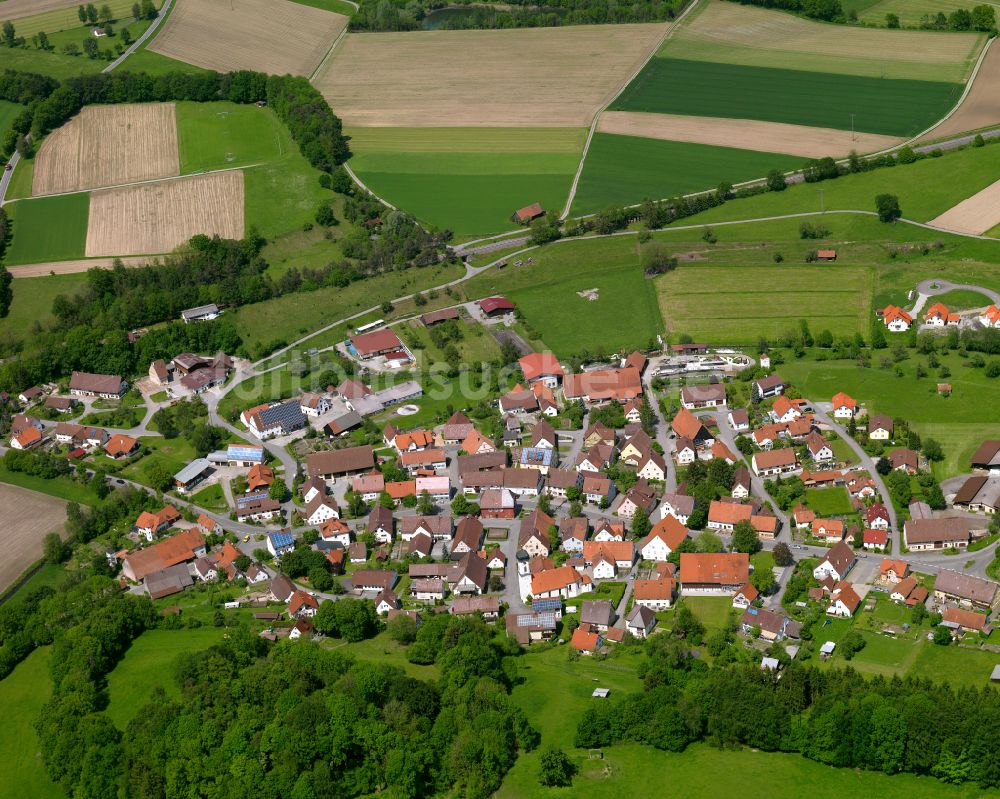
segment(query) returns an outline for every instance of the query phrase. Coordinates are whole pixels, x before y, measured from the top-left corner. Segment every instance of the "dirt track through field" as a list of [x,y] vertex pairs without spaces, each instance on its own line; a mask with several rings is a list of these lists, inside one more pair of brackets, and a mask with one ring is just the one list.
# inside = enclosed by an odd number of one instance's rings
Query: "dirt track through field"
[[113,267],[115,260],[121,260],[124,266],[129,267],[139,266],[149,263],[152,259],[148,257],[138,257],[118,259],[108,257],[104,258],[82,259],[43,263],[38,263],[21,266],[9,266],[8,270],[13,278],[26,278],[47,276],[51,274],[57,275],[82,273],[94,268],[109,269]]
[[171,252],[196,234],[217,235],[226,238],[241,238],[244,234],[244,182],[241,170],[222,172],[97,191],[91,195],[89,220],[85,254],[89,257],[138,255]]
[[173,11],[160,32],[148,49],[197,66],[222,72],[250,69],[271,74],[311,75],[347,24],[347,16],[285,0],[182,0]]
[[42,556],[42,541],[45,535],[51,532],[62,532],[65,521],[66,502],[48,495],[0,482],[0,502],[4,550],[4,556],[0,561],[0,590],[7,588],[27,568]]
[[1000,47],[994,41],[984,59],[965,99],[953,115],[928,133],[922,140],[936,139],[986,127],[1000,122]]
[[437,31],[398,33],[348,34],[316,77],[315,83],[346,125],[408,127],[588,127],[594,115],[657,44],[664,30],[663,23],[577,26],[541,29]]
[[852,134],[848,131],[750,120],[614,111],[602,114],[598,126],[599,132],[702,144],[802,156],[806,158],[841,157],[848,155],[852,149],[864,154],[889,148],[903,141],[899,138],[872,134]]
[[90,105],[44,140],[36,157],[32,189],[33,196],[83,190],[179,175],[180,169],[174,103],[151,103],[153,104]]
[[983,234],[1000,223],[1000,181],[998,181],[959,203],[930,221],[929,225],[960,233],[979,235]]

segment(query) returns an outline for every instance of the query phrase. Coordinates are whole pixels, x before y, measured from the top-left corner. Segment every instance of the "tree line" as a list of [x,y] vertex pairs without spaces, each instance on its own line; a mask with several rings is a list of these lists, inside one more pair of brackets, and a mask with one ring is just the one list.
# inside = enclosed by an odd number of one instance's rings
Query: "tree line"
[[[996,20],[994,7],[988,4],[981,4],[968,9],[964,8],[954,9],[947,15],[943,12],[923,15],[918,28],[926,30],[979,31],[996,33]],[[845,12],[840,0],[731,0],[741,4],[788,11],[813,19],[842,24],[857,23],[859,18],[856,9]],[[885,16],[886,28],[901,28],[901,22],[896,13],[887,13]]]
[[[552,0],[541,5],[532,0],[513,0],[503,6],[456,4],[463,13],[453,14],[440,22],[440,29],[503,29],[573,25],[659,22],[674,19],[686,5],[687,0],[636,0],[632,3],[618,0]],[[440,9],[441,4],[435,0],[362,0],[359,10],[352,16],[350,26],[353,31],[405,31],[422,29],[429,14]]]
[[712,667],[692,656],[684,643],[668,636],[656,636],[646,643],[648,656],[640,668],[645,691],[591,705],[577,726],[576,746],[603,747],[630,740],[670,751],[683,751],[691,742],[704,741],[719,747],[746,746],[768,751],[797,753],[830,766],[878,771],[888,774],[904,772],[933,776],[950,783],[973,782],[984,789],[1000,786],[1000,756],[994,743],[1000,728],[1000,693],[992,688],[956,688],[919,677],[865,677],[852,670],[824,670],[792,662],[778,675],[751,664]]

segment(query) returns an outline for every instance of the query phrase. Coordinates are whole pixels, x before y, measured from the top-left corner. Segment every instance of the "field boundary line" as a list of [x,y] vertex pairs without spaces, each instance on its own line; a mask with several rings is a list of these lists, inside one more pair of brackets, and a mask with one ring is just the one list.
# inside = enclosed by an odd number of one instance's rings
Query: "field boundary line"
[[341,165],[356,184],[378,201],[387,207],[392,210],[400,210],[390,203],[379,195],[374,192],[360,179],[346,161]]
[[331,57],[335,49],[342,39],[347,35],[350,23],[350,17],[348,17],[348,22],[344,28],[332,44],[311,74],[307,77],[310,84],[316,78],[320,71],[327,63]]
[[6,203],[13,203],[45,198],[81,194],[89,194],[95,192],[155,183],[163,183],[185,179],[254,168],[267,165],[263,162],[213,170],[206,170],[188,174],[149,179],[105,186],[54,193],[22,198],[11,199]]
[[663,45],[674,33],[680,24],[699,3],[699,0],[693,0],[686,9],[666,27],[663,33],[647,56],[628,78],[608,98],[598,109],[595,113],[588,129],[588,133],[566,202],[559,216],[559,220],[565,220],[569,215],[575,196],[592,140],[600,118],[604,111],[610,106],[641,72],[656,55]]
[[970,76],[966,82],[964,90],[961,96],[957,102],[945,116],[923,132],[913,137],[902,146],[915,142],[931,133],[946,122],[959,110],[966,100],[972,88],[987,54],[997,37],[988,38],[983,48]]

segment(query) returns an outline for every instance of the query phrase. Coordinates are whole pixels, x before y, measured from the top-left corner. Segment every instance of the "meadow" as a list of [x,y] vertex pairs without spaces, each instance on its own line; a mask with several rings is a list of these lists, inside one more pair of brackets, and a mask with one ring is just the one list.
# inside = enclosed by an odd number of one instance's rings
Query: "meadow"
[[863,267],[830,267],[795,264],[786,265],[722,266],[685,263],[673,271],[655,279],[657,296],[667,329],[676,334],[687,334],[699,341],[723,344],[752,344],[761,336],[774,338],[797,326],[800,319],[808,319],[810,329],[817,332],[827,328],[836,336],[868,331],[873,277],[871,269]]
[[[948,15],[959,8],[969,10],[972,6],[965,0],[878,0],[873,3],[865,3],[865,7],[859,11],[859,18],[861,22],[884,25],[886,21],[886,15],[891,13],[898,15],[901,26],[918,26],[924,16],[934,17],[940,12]],[[989,2],[985,4],[993,6],[996,12],[1000,15],[1000,4]]]
[[180,155],[181,175],[200,171],[245,166],[270,161],[288,153],[290,140],[286,130],[270,109],[227,102],[177,102],[176,106],[177,136]]
[[39,743],[34,727],[43,706],[51,694],[51,681],[48,675],[51,647],[41,647],[32,652],[9,676],[0,682],[0,707],[4,708],[5,723],[0,726],[0,749],[5,755],[4,777],[0,782],[0,799],[21,799],[27,795],[36,799],[62,799],[64,795],[61,789],[49,779],[41,763],[39,751]]
[[119,729],[123,730],[143,706],[154,700],[158,688],[162,688],[169,699],[179,697],[180,691],[173,675],[173,669],[177,656],[183,653],[205,649],[221,640],[225,630],[211,625],[192,629],[172,630],[147,630],[134,641],[123,658],[107,677],[109,702],[106,712]]
[[581,129],[361,128],[348,129],[354,154],[349,164],[372,191],[429,224],[465,235],[484,234],[515,227],[510,218],[515,210],[537,201],[551,213],[560,213],[577,166],[586,133]]
[[[64,7],[51,10],[25,17],[18,17],[13,20],[17,34],[28,38],[42,31],[50,35],[55,32],[78,28],[81,36],[89,32],[90,26],[81,24],[78,14],[78,4],[67,3]],[[134,0],[109,0],[101,5],[107,5],[116,21],[132,20],[131,8]],[[157,0],[153,4],[158,8],[163,4]],[[0,7],[0,16],[4,15],[1,5]]]
[[[89,213],[89,193],[80,193],[23,200],[4,206],[13,220],[13,237],[5,257],[7,265],[26,264],[80,258],[84,257]],[[53,220],[60,220],[58,225],[53,224]]]
[[[640,745],[626,744],[603,748],[600,759],[589,759],[587,751],[571,746],[577,725],[589,703],[604,701],[590,697],[594,687],[610,687],[612,698],[621,692],[642,690],[636,673],[637,657],[623,653],[607,661],[588,658],[569,661],[565,645],[542,651],[532,651],[516,661],[522,682],[514,687],[513,698],[542,736],[541,746],[533,752],[521,754],[496,795],[498,799],[527,799],[584,794],[600,799],[617,799],[629,795],[641,796],[656,794],[653,785],[669,786],[670,793],[695,799],[712,799],[727,794],[784,798],[800,796],[805,785],[809,785],[809,796],[821,799],[877,795],[883,799],[979,799],[983,792],[972,786],[953,787],[930,778],[907,775],[887,776],[871,772],[832,768],[793,754],[759,752],[746,749],[717,749],[704,744],[691,745],[683,753],[671,753]],[[581,769],[570,789],[550,789],[538,785],[540,751],[549,743],[563,748]]]
[[774,168],[788,171],[802,166],[805,159],[800,157],[691,143],[600,133],[596,133],[592,139],[572,209],[577,214],[593,213],[607,206],[636,204],[647,198],[662,199],[714,188],[722,182],[736,183],[761,177]]
[[671,57],[655,57],[611,105],[612,110],[638,111],[752,119],[847,130],[853,128],[858,131],[903,136],[917,134],[945,115],[961,95],[963,87],[957,83],[872,77],[680,59]]
[[4,100],[0,100],[0,136],[4,136],[23,107],[24,106]]
[[[485,297],[499,292],[513,301],[523,313],[526,323],[539,333],[546,346],[562,357],[585,350],[610,352],[643,347],[663,329],[652,282],[644,277],[638,262],[637,241],[630,236],[597,240],[561,243],[532,252],[533,265],[488,271],[464,284],[468,297]],[[590,300],[577,293],[597,289],[597,300]]]
[[[9,312],[4,318],[0,319],[0,333],[21,336],[35,321],[44,324],[52,319],[51,312],[53,301],[59,294],[72,294],[85,284],[86,278],[83,273],[15,279],[12,284],[13,298]],[[16,268],[11,271],[16,275]]]
[[839,516],[849,514],[853,511],[848,493],[843,486],[821,489],[810,489],[806,491],[804,496],[805,504],[820,517]]

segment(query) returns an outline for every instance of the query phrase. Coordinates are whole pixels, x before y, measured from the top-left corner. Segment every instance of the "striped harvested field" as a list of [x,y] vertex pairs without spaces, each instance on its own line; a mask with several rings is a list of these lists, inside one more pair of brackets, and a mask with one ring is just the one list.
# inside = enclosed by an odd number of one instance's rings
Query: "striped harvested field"
[[[314,82],[346,125],[406,127],[587,127],[598,109],[612,97],[655,48],[668,27],[664,24],[623,24],[504,30],[475,30],[348,34],[316,77]],[[518,85],[518,76],[530,75],[530,88]]]
[[873,272],[867,267],[827,266],[722,266],[683,264],[674,271],[655,279],[658,302],[668,331],[673,334],[687,334],[713,344],[751,344],[762,336],[772,339],[798,327],[799,320],[807,319],[813,335],[827,328],[835,335],[849,335],[867,330],[873,285]]
[[247,69],[273,74],[311,75],[347,25],[348,17],[288,0],[180,0],[160,32],[147,49],[204,68],[223,72]]
[[4,589],[16,580],[18,576],[42,555],[42,540],[49,532],[61,532],[66,518],[65,513],[66,501],[18,486],[0,483],[0,505],[3,509],[3,524],[5,556],[0,562],[0,590]]
[[853,133],[841,130],[752,120],[621,111],[610,111],[602,114],[598,126],[598,132],[702,144],[800,156],[805,158],[842,157],[855,150],[861,153],[868,153],[890,148],[902,142],[901,138],[875,134]]
[[80,113],[45,139],[36,157],[32,188],[33,195],[64,193],[174,176],[180,173],[175,112],[174,103],[152,103],[148,104],[103,105],[86,105]]
[[141,184],[92,192],[86,246],[86,257],[139,255],[171,252],[197,234],[216,235],[226,238],[242,238],[244,234],[244,184],[242,171],[228,171]]
[[994,41],[984,59],[968,93],[962,103],[949,118],[933,129],[925,136],[924,140],[938,139],[982,128],[1000,123],[1000,49]]
[[985,233],[1000,223],[1000,181],[998,181],[959,203],[933,219],[927,224],[953,232],[977,235]]

